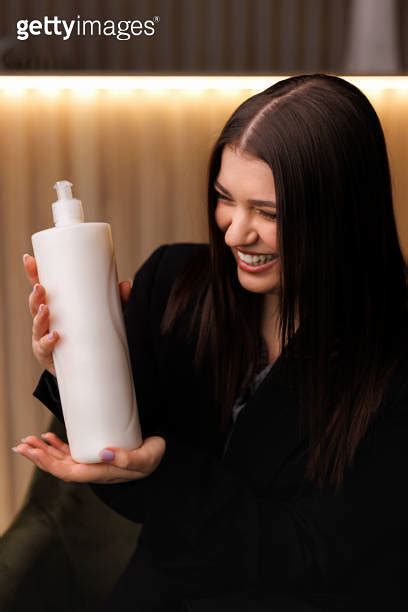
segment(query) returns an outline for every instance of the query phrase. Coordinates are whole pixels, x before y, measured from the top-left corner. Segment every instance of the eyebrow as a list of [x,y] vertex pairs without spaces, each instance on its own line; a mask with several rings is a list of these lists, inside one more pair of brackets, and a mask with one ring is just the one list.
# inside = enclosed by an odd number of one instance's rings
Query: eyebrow
[[[250,199],[249,198],[248,203],[255,205],[267,207],[276,208],[276,201],[266,200]],[[220,182],[216,179],[214,182],[214,187],[220,190],[221,191],[230,198],[233,199],[232,196],[226,188],[222,186]]]

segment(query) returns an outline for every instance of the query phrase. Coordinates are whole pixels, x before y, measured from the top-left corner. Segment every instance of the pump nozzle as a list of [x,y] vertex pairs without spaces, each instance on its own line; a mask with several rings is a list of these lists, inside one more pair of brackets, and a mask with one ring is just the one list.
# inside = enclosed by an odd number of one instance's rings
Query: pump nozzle
[[84,215],[81,201],[72,197],[72,183],[66,180],[56,181],[54,187],[57,192],[58,200],[52,204],[53,219],[56,227],[65,226],[83,222],[84,220]]
[[72,191],[71,187],[73,186],[71,182],[64,180],[60,181],[57,181],[54,186],[54,189],[56,189],[57,193],[58,200],[71,200],[72,198]]

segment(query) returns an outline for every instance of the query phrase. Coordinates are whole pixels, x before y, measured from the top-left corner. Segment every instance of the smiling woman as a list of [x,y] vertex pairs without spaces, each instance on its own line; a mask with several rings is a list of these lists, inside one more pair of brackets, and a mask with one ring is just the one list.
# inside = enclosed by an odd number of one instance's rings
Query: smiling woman
[[[225,236],[225,243],[230,247],[238,265],[238,277],[241,285],[250,291],[264,294],[278,291],[280,284],[280,278],[277,228],[276,223],[276,213],[267,212],[272,208],[276,211],[274,181],[271,170],[267,164],[227,145],[223,151],[219,176],[213,184],[218,189],[215,215],[216,223]],[[229,191],[224,185],[233,185]]]
[[[69,448],[58,449],[59,439],[49,436],[43,442],[31,437],[19,448],[23,455],[60,478],[90,482],[94,492],[113,509],[129,519],[144,523],[139,545],[127,569],[104,608],[148,612],[231,610],[247,612],[333,610],[355,611],[375,607],[405,609],[408,603],[406,592],[407,500],[402,486],[408,470],[406,435],[408,428],[408,322],[405,268],[395,225],[387,154],[380,122],[367,98],[354,86],[334,76],[315,74],[287,78],[243,102],[228,120],[214,146],[209,165],[208,194],[209,245],[165,245],[156,250],[137,273],[124,314],[144,441],[143,452],[111,448],[103,464],[73,466]],[[34,394],[62,419],[57,380],[45,371]],[[41,356],[50,360],[53,349],[43,341]],[[108,484],[120,473],[121,482]]]

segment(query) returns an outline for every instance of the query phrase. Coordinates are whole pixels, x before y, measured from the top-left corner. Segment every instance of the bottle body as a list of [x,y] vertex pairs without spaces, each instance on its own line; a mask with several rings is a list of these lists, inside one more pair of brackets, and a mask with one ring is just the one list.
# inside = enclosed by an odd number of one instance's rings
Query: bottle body
[[92,463],[100,461],[99,453],[104,447],[111,446],[131,449],[138,447],[142,443],[129,353],[119,293],[117,271],[110,225],[106,223],[78,223],[62,227],[57,227],[38,232],[31,237],[40,282],[46,290],[50,316],[50,331],[57,330],[60,338],[53,352],[53,356],[71,455],[77,462]]

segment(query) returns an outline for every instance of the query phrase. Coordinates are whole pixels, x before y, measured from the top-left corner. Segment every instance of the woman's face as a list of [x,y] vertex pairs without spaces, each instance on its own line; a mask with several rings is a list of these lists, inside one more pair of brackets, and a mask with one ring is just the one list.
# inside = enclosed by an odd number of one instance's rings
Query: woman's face
[[216,223],[224,235],[225,242],[230,248],[237,264],[238,279],[245,289],[258,293],[278,293],[280,288],[280,262],[278,250],[276,215],[276,199],[274,179],[270,167],[258,158],[250,156],[242,151],[226,145],[223,150],[220,170],[214,185],[218,196],[215,214]]

